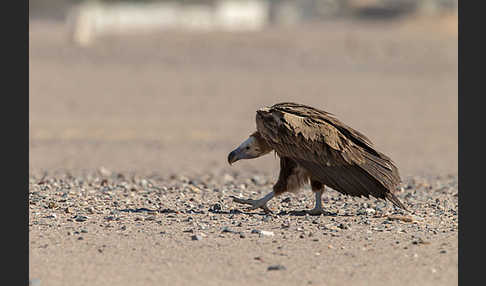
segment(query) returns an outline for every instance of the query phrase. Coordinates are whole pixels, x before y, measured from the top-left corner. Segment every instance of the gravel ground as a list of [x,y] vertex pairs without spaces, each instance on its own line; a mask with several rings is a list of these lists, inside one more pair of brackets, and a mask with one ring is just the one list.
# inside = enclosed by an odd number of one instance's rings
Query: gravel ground
[[[399,197],[410,209],[411,213],[404,212],[381,200],[344,196],[333,190],[328,190],[322,198],[329,215],[311,216],[304,214],[302,210],[313,208],[313,197],[309,188],[295,194],[284,194],[269,203],[274,214],[266,214],[258,210],[250,211],[232,201],[229,195],[256,198],[271,190],[274,177],[235,173],[188,178],[172,175],[167,177],[156,175],[144,177],[133,174],[115,173],[102,168],[96,172],[74,176],[68,173],[32,175],[29,184],[30,216],[29,220],[31,261],[31,276],[57,277],[48,285],[82,285],[86,282],[97,284],[128,283],[137,277],[126,269],[144,267],[143,280],[184,285],[196,283],[206,285],[242,282],[275,285],[285,282],[324,285],[361,284],[362,279],[385,276],[373,284],[389,286],[391,280],[406,285],[455,285],[457,280],[458,190],[457,176],[411,177],[405,179]],[[102,267],[109,274],[105,277],[82,278],[83,270],[94,266]],[[61,261],[45,259],[45,254],[58,251],[79,259],[63,261],[68,265],[57,265]],[[376,263],[390,263],[401,269],[393,273],[386,272],[387,267]],[[131,259],[130,252],[142,251],[142,257]],[[206,281],[196,276],[213,273]],[[182,247],[186,250],[175,254],[172,248]],[[286,272],[275,277],[269,271]],[[121,258],[111,262],[107,257],[114,256]],[[178,269],[179,273],[171,273],[171,269]]]

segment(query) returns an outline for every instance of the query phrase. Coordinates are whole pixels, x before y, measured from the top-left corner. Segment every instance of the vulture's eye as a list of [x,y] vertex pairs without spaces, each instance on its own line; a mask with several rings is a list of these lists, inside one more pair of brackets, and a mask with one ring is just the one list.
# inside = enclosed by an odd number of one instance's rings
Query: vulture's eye
[[249,150],[251,148],[248,146],[244,149]]

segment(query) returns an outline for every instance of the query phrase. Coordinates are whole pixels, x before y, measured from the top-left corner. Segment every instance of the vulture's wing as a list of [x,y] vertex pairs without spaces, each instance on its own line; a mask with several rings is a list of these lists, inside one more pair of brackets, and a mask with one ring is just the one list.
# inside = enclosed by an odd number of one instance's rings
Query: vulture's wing
[[326,112],[311,107],[290,103],[273,105],[268,112],[273,116],[257,116],[257,128],[261,134],[280,156],[290,157],[310,172],[311,176],[337,191],[347,195],[369,197],[369,195],[379,198],[387,198],[399,207],[406,209],[393,193],[400,182],[398,171],[389,157],[375,150],[370,140],[359,132],[347,126]]

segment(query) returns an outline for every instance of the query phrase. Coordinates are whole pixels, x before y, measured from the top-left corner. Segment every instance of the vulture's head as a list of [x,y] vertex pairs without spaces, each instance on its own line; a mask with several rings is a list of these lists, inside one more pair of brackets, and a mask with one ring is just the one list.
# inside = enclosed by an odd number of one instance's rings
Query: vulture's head
[[254,132],[254,133],[250,135],[248,139],[244,141],[241,145],[234,150],[228,154],[228,162],[230,165],[235,162],[242,159],[249,159],[256,158],[269,153],[272,149],[258,132]]

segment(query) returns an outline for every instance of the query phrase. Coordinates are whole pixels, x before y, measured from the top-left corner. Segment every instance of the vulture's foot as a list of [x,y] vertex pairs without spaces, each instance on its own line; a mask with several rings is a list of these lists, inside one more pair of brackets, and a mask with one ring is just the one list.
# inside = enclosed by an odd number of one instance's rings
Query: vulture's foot
[[310,210],[306,210],[305,212],[310,215],[325,215],[330,213],[326,211],[321,208],[314,208]]
[[238,198],[234,196],[231,196],[231,197],[235,203],[236,201],[237,203],[250,205],[250,206],[249,210],[253,210],[259,208],[264,209],[262,210],[266,213],[272,213],[272,211],[268,208],[266,204],[268,200],[269,199],[263,198],[258,200],[246,199]]

